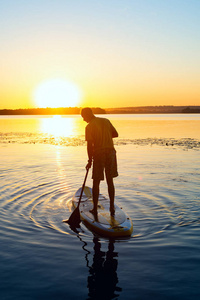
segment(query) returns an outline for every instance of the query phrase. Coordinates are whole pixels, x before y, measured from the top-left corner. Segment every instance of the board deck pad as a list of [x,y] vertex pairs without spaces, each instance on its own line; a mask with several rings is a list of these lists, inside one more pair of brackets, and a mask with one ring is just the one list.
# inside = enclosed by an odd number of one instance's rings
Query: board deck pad
[[[115,215],[111,217],[110,210],[110,200],[105,197],[101,194],[99,196],[97,214],[97,219],[90,211],[93,207],[92,192],[92,188],[85,186],[84,189],[79,209],[81,218],[84,221],[88,224],[100,231],[105,230],[106,235],[109,235],[109,230],[111,235],[117,235],[118,231],[120,236],[127,235],[128,227],[130,227],[129,233],[132,232],[132,223],[124,212],[120,207],[115,204]],[[72,201],[75,208],[77,206],[81,191],[81,187],[75,194]]]

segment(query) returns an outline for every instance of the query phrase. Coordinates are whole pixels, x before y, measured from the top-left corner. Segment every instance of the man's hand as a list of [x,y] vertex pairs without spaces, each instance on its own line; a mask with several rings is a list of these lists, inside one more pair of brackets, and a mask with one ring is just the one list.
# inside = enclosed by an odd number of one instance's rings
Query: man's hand
[[90,168],[91,168],[92,164],[92,160],[88,160],[88,162],[86,166],[86,170]]

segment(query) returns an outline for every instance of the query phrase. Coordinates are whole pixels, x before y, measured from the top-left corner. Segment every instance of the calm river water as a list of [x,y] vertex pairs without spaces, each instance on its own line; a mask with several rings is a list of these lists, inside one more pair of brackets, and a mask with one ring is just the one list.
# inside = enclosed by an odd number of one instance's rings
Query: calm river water
[[[131,238],[111,240],[95,235],[82,224],[78,233],[73,232],[62,220],[70,216],[68,205],[73,194],[82,184],[85,174],[85,165],[87,161],[86,147],[84,139],[85,124],[79,116],[57,116],[51,117],[39,116],[0,116],[0,151],[1,155],[0,168],[0,299],[31,299],[143,299],[200,299],[200,130],[200,115],[181,115],[107,115],[120,134],[115,141],[118,159],[119,175],[115,180],[116,192],[116,201],[129,215],[133,221],[134,230]],[[101,193],[107,195],[106,183],[102,182]],[[86,185],[91,186],[92,182],[90,174]]]

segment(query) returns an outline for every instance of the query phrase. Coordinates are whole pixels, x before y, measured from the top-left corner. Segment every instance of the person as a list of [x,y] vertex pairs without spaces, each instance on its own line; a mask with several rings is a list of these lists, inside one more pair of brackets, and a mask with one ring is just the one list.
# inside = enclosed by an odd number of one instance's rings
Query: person
[[113,217],[115,213],[114,203],[115,193],[115,189],[114,185],[113,178],[118,176],[117,166],[116,151],[113,142],[113,138],[118,137],[118,133],[114,127],[108,119],[104,118],[96,117],[93,113],[91,108],[87,107],[81,110],[81,115],[84,121],[88,123],[85,129],[85,139],[87,142],[87,146],[88,162],[85,169],[91,168],[93,162],[92,174],[93,184],[92,192],[93,198],[93,209],[90,211],[96,218],[97,216],[98,201],[99,195],[100,181],[104,179],[104,172],[105,174],[108,189],[108,193],[110,201],[110,212]]

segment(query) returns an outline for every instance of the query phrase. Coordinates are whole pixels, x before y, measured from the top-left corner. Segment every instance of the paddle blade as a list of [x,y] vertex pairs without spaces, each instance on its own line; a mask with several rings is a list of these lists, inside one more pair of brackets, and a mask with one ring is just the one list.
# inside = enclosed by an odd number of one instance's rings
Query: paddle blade
[[80,218],[80,214],[78,206],[73,212],[69,218],[68,220],[62,221],[67,223],[73,228],[79,227],[80,222],[81,222]]

